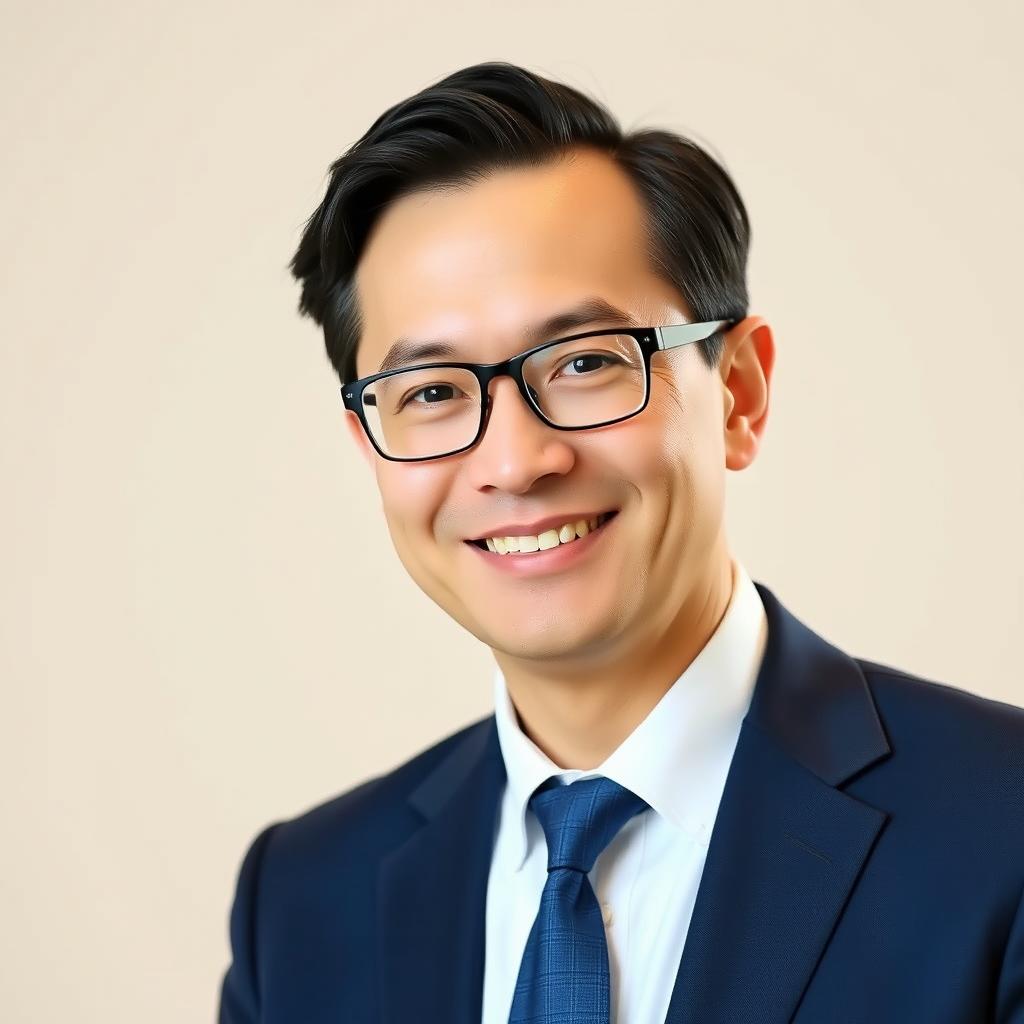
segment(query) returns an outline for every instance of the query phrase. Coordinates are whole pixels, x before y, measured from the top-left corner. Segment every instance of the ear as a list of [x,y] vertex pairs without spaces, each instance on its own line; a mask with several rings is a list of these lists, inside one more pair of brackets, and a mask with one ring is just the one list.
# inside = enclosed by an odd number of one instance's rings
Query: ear
[[725,465],[729,470],[745,469],[756,457],[767,422],[771,378],[775,357],[775,347],[771,328],[762,317],[750,316],[741,321],[728,331],[719,367],[723,388],[724,410]]
[[369,467],[373,469],[374,456],[375,452],[356,413],[349,409],[345,409],[345,417],[346,425],[353,440]]

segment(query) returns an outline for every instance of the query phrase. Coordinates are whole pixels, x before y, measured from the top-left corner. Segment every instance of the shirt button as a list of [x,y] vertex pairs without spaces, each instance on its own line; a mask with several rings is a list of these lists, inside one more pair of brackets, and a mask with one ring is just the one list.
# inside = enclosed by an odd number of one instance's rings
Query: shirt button
[[601,906],[603,920],[606,927],[612,924],[613,917],[611,907],[606,903],[602,903]]

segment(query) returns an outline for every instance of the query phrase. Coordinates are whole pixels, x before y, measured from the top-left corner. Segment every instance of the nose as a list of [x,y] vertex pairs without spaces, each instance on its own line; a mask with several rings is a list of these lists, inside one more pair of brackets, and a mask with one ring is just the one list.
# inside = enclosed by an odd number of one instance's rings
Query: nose
[[499,377],[491,382],[489,391],[490,399],[482,438],[469,453],[469,470],[474,487],[482,490],[493,488],[517,494],[526,492],[542,477],[552,474],[563,475],[571,469],[575,461],[575,453],[571,443],[572,432],[558,430],[545,424],[527,404],[511,377]]

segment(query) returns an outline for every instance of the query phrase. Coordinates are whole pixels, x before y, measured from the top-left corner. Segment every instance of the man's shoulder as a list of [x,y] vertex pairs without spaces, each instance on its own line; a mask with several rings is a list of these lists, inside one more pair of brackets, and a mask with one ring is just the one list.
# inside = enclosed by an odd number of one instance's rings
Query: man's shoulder
[[863,658],[854,658],[869,683],[872,694],[886,718],[896,720],[911,719],[921,722],[926,720],[938,732],[933,734],[938,739],[975,742],[1002,738],[1024,742],[1024,707],[978,694],[958,685],[926,677],[886,664]]
[[980,695],[950,683],[924,677],[878,662],[858,658],[892,751],[878,778],[916,801],[925,800],[943,811],[981,820],[999,820],[1024,838],[1024,707]]
[[308,864],[310,858],[331,860],[340,854],[370,856],[389,848],[396,837],[406,832],[420,820],[408,799],[413,790],[464,741],[475,731],[481,729],[492,716],[486,716],[462,727],[424,748],[389,770],[360,782],[325,801],[321,802],[294,816],[271,825],[275,860],[292,854]]

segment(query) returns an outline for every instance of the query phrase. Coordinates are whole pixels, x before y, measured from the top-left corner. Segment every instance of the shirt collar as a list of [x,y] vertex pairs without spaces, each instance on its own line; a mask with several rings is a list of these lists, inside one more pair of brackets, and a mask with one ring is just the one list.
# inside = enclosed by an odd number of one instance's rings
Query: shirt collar
[[733,590],[726,612],[711,638],[648,715],[600,766],[592,770],[562,769],[549,759],[522,730],[500,669],[494,669],[494,699],[497,733],[507,775],[506,807],[512,807],[511,860],[517,871],[523,866],[528,850],[526,820],[529,798],[540,784],[554,775],[566,784],[590,776],[606,776],[644,799],[658,816],[707,846],[741,724],[750,702],[767,635],[767,622],[761,598],[744,566],[733,559]]

